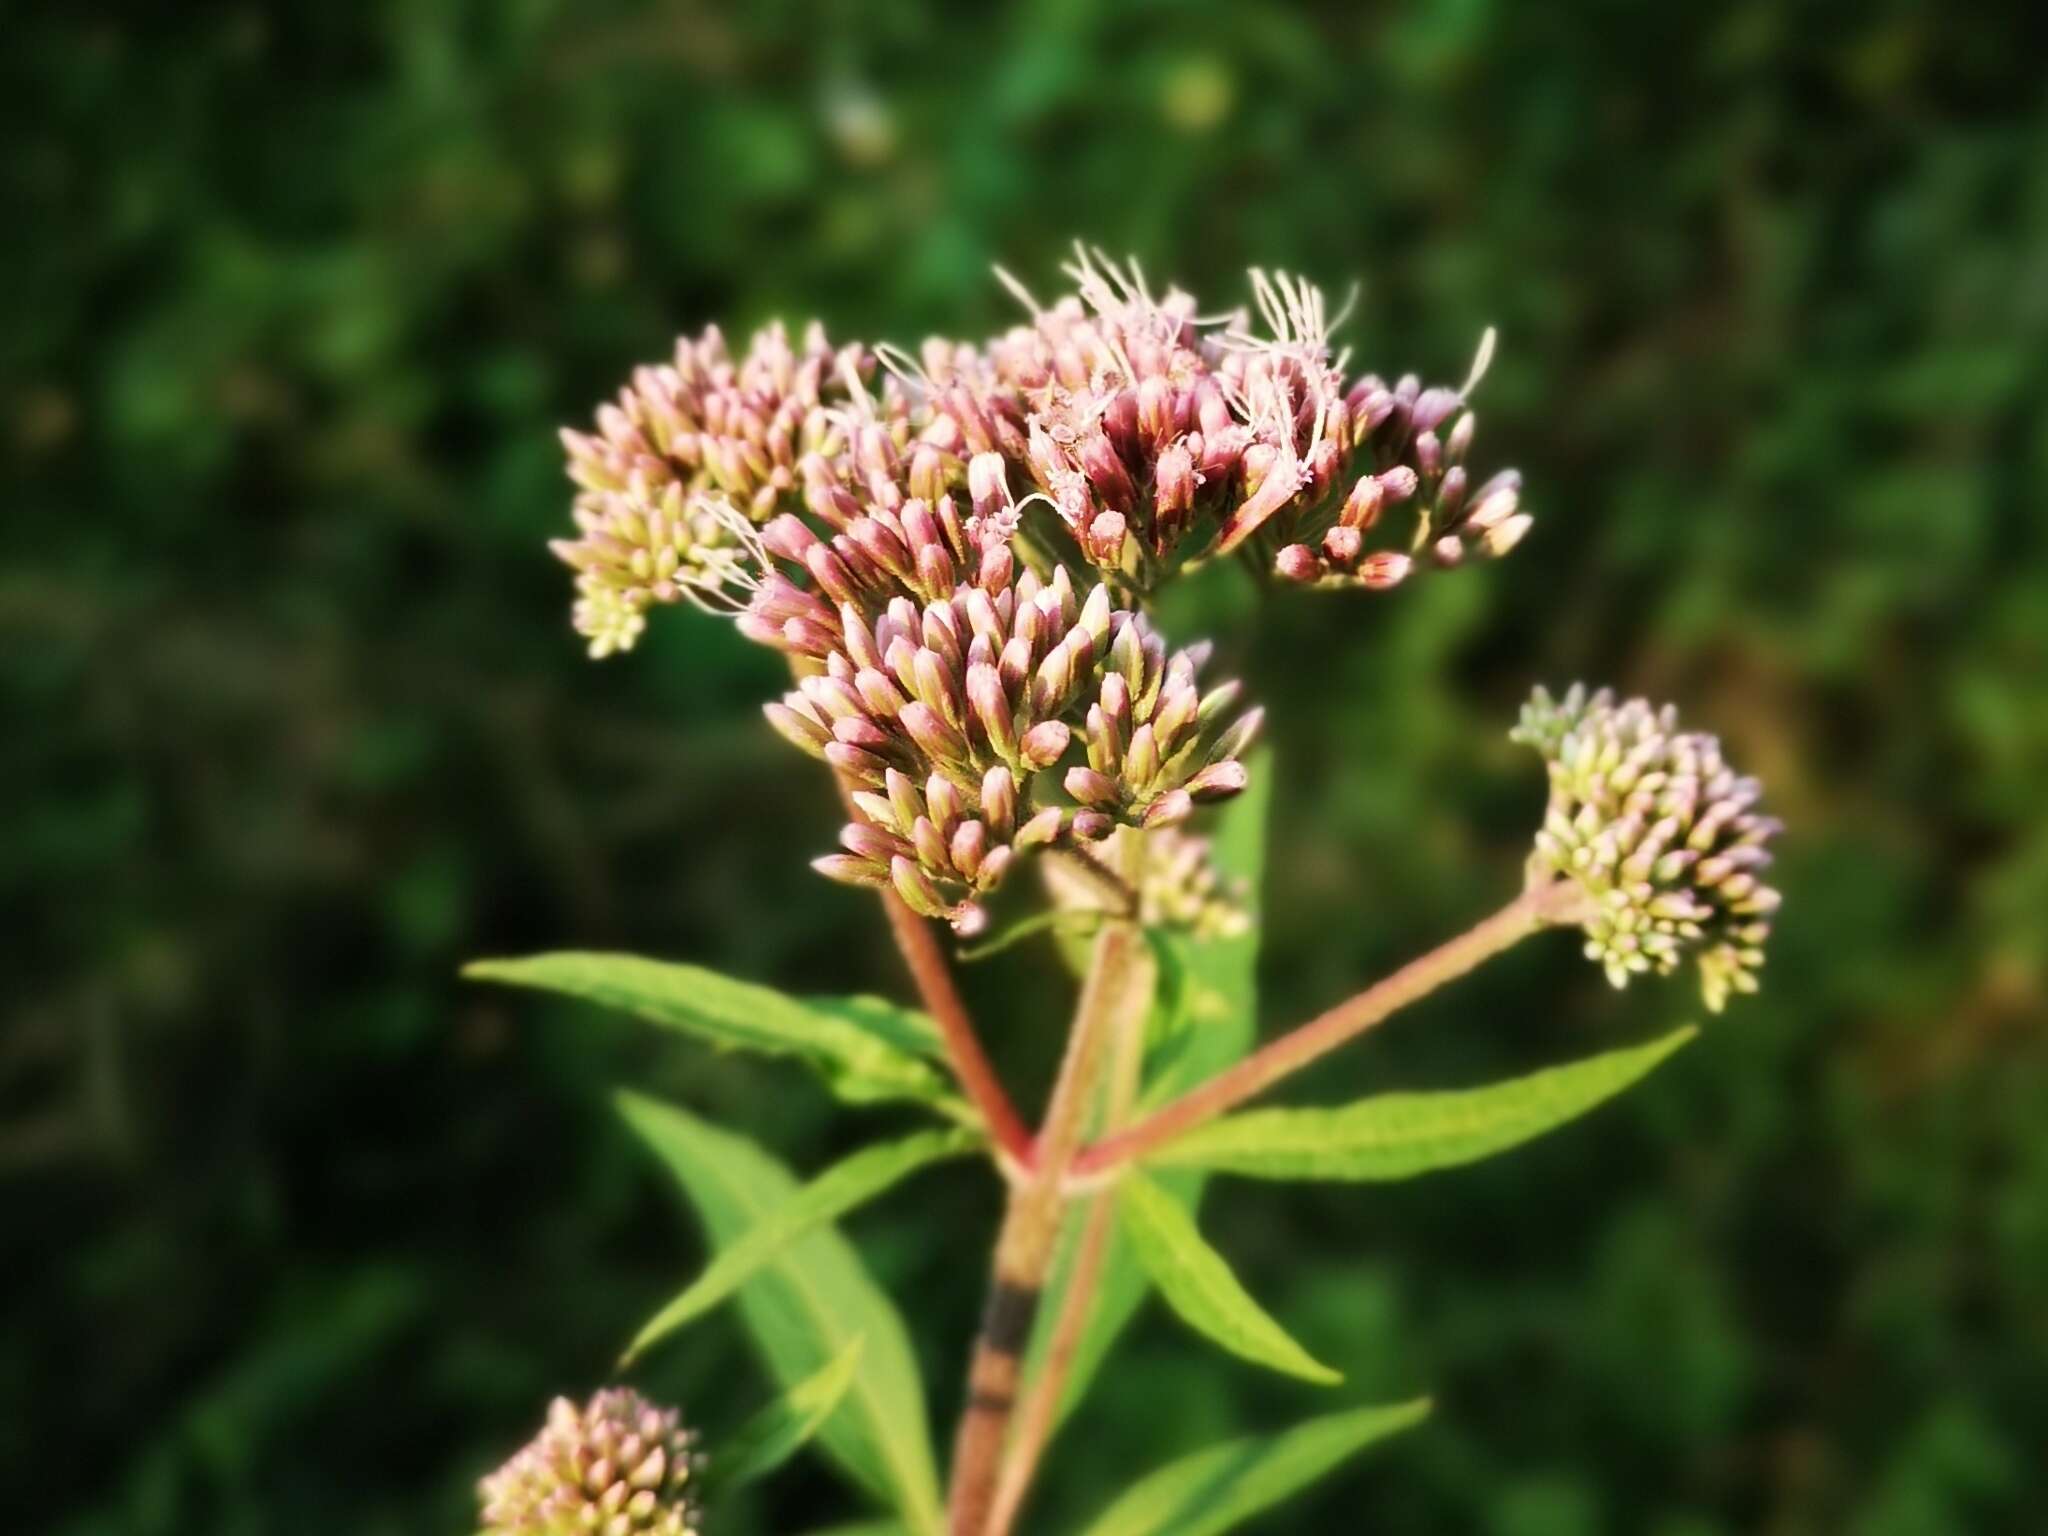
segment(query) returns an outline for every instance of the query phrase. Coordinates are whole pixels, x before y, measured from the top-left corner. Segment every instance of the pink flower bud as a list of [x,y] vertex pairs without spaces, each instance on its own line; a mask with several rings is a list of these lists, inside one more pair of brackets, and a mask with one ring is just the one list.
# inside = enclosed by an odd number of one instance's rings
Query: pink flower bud
[[1010,500],[1006,480],[1006,466],[1001,454],[991,453],[977,453],[969,462],[968,479],[970,502],[976,517],[991,517],[1007,508]]
[[811,861],[811,867],[820,874],[839,883],[870,888],[883,888],[890,884],[889,874],[884,866],[850,854],[836,853],[822,856]]
[[1117,806],[1121,797],[1117,782],[1107,774],[1088,767],[1078,765],[1068,770],[1063,781],[1067,794],[1085,806],[1100,808]]
[[1049,720],[1040,723],[1024,733],[1019,746],[1020,754],[1026,766],[1034,770],[1041,770],[1054,764],[1067,750],[1071,737],[1071,730],[1063,721]]
[[1413,563],[1409,556],[1395,552],[1378,552],[1363,558],[1356,574],[1362,585],[1374,590],[1387,590],[1399,585],[1410,573]]
[[1320,562],[1314,550],[1303,544],[1290,544],[1279,550],[1275,559],[1275,571],[1283,579],[1303,584],[1314,583],[1321,574]]
[[1341,568],[1348,570],[1359,560],[1362,550],[1363,536],[1357,528],[1340,524],[1327,529],[1323,542],[1324,553],[1331,562]]
[[1065,821],[1065,815],[1058,807],[1049,807],[1035,814],[1019,831],[1012,846],[1021,852],[1056,841]]

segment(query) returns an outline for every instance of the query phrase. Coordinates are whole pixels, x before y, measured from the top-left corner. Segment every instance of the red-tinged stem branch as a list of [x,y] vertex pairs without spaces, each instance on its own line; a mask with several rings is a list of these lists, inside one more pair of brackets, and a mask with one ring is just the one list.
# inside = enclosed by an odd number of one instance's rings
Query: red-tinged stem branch
[[954,1072],[963,1090],[982,1116],[998,1149],[1019,1167],[1029,1167],[1034,1155],[1033,1140],[984,1050],[941,948],[928,922],[909,909],[893,891],[880,892],[894,938],[926,1008],[937,1025]]
[[1230,1110],[1381,1023],[1392,1014],[1468,972],[1548,924],[1568,918],[1570,905],[1580,899],[1574,887],[1561,883],[1529,890],[1471,929],[1402,967],[1381,981],[1277,1039],[1134,1124],[1087,1147],[1074,1159],[1071,1171],[1076,1181],[1098,1177],[1160,1148],[1194,1128]]

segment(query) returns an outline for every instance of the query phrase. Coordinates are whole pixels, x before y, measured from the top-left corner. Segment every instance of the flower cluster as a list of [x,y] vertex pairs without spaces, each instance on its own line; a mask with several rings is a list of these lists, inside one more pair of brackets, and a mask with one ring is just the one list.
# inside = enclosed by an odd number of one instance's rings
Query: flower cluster
[[[589,433],[564,431],[579,534],[552,547],[577,574],[576,625],[597,657],[632,647],[652,605],[680,600],[719,601],[750,558],[743,530],[801,510],[842,532],[862,515],[971,488],[976,520],[1008,540],[1025,510],[1042,502],[1076,557],[1119,593],[1145,593],[1193,559],[1236,552],[1292,582],[1384,590],[1422,569],[1507,553],[1530,526],[1512,471],[1473,486],[1464,463],[1475,425],[1466,400],[1483,372],[1492,336],[1463,388],[1422,388],[1417,378],[1348,377],[1320,291],[1284,274],[1252,273],[1260,324],[1244,312],[1205,319],[1185,292],[1154,298],[1140,271],[1083,249],[1067,271],[1077,290],[1043,307],[1008,277],[1032,318],[982,346],[933,338],[913,357],[889,347],[832,346],[814,324],[796,347],[779,324],[760,331],[736,361],[716,327],[678,342],[673,363],[639,369]],[[1404,548],[1367,546],[1387,509],[1409,504],[1415,516]]]
[[554,1399],[540,1434],[479,1485],[485,1536],[569,1536],[573,1533],[600,1533],[604,1536],[699,1536],[698,1516],[691,1484],[698,1462],[692,1434],[681,1427],[676,1411],[659,1409],[630,1389],[599,1390],[582,1409],[566,1398]]
[[[1237,686],[1198,687],[1204,646],[1172,654],[1142,615],[1114,607],[1106,585],[1080,598],[1063,566],[1044,582],[1028,569],[1012,583],[1000,562],[986,562],[980,585],[961,583],[948,596],[920,603],[903,591],[870,609],[850,595],[834,611],[792,583],[763,586],[747,616],[759,631],[817,658],[793,691],[765,709],[776,729],[802,749],[832,764],[850,788],[856,818],[841,834],[842,852],[817,861],[820,872],[850,883],[892,887],[912,909],[972,932],[982,921],[977,898],[995,889],[1019,854],[1056,841],[1096,842],[1120,825],[1163,827],[1187,818],[1197,802],[1233,794],[1247,782],[1241,758],[1259,726],[1255,710],[1226,725]],[[1087,760],[1069,769],[1062,780],[1077,809],[1045,802],[1044,781],[1077,740]],[[783,612],[804,598],[816,604],[805,612]]]
[[861,347],[832,348],[816,324],[806,332],[799,352],[778,323],[755,334],[745,355],[735,362],[718,328],[677,342],[672,364],[638,368],[615,401],[598,409],[595,434],[563,430],[570,476],[579,489],[572,511],[580,536],[551,544],[556,555],[577,573],[576,627],[597,657],[632,648],[649,606],[718,592],[745,554],[732,537],[732,508],[756,524],[802,501],[808,485],[852,480],[884,495],[897,484],[896,462],[909,439],[908,400],[891,386],[878,404],[866,391],[876,360]]
[[1589,957],[1601,963],[1617,988],[1638,972],[1672,973],[1687,953],[1697,955],[1707,1007],[1719,1012],[1732,992],[1753,992],[1779,893],[1760,881],[1779,822],[1756,811],[1761,786],[1726,766],[1716,737],[1679,730],[1675,710],[1636,699],[1618,705],[1606,689],[1591,695],[1576,685],[1559,701],[1539,687],[1511,738],[1536,749],[1548,764],[1551,798],[1531,862],[1532,879],[1571,881],[1584,896],[1583,924]]
[[[1417,569],[1506,554],[1529,528],[1512,471],[1473,487],[1464,462],[1475,428],[1466,400],[1486,369],[1492,333],[1464,387],[1424,389],[1412,375],[1390,386],[1374,374],[1347,383],[1344,356],[1331,354],[1325,299],[1313,285],[1283,275],[1252,274],[1263,330],[1243,314],[1205,323],[1188,296],[1175,290],[1155,301],[1134,263],[1125,270],[1085,250],[1069,271],[1080,291],[1042,310],[1021,290],[1035,317],[989,348],[997,398],[1022,405],[1029,444],[1022,467],[1072,536],[1082,555],[1111,579],[1144,591],[1192,557],[1240,551],[1292,582],[1380,589],[1397,585]],[[1368,551],[1367,539],[1386,508],[1413,503],[1415,524],[1406,550]]]
[[[1189,561],[1235,552],[1296,582],[1384,589],[1422,567],[1506,551],[1528,525],[1511,473],[1468,489],[1469,392],[1348,376],[1318,290],[1290,277],[1252,273],[1259,316],[1203,317],[1185,292],[1154,298],[1140,271],[1082,249],[1068,271],[1076,291],[1044,307],[1006,276],[1032,318],[982,346],[934,339],[917,351],[831,345],[816,325],[795,346],[780,325],[762,330],[736,359],[716,329],[678,343],[672,364],[639,369],[589,433],[565,432],[579,536],[552,546],[576,574],[575,624],[597,657],[633,647],[653,606],[680,600],[734,613],[743,634],[790,654],[798,686],[767,712],[780,733],[838,769],[855,817],[820,869],[838,879],[893,888],[912,909],[971,930],[1017,856],[1044,845],[1096,843],[1119,827],[1164,828],[1243,786],[1258,710],[1235,717],[1237,685],[1200,686],[1206,645],[1171,651],[1136,604]],[[1388,506],[1418,509],[1407,551],[1365,549]]]

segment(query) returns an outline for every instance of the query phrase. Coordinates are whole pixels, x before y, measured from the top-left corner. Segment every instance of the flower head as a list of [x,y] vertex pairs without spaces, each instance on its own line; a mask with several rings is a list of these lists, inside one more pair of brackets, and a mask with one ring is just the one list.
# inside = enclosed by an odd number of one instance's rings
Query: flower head
[[[1348,354],[1333,352],[1329,337],[1338,324],[1318,287],[1285,273],[1251,273],[1258,314],[1202,319],[1192,299],[1174,289],[1155,299],[1134,262],[1123,267],[1084,247],[1067,270],[1078,291],[1043,308],[1018,286],[1034,317],[990,347],[994,391],[1023,415],[1027,446],[1020,465],[1033,487],[1023,500],[1050,504],[1085,558],[1121,588],[1147,589],[1191,557],[1237,551],[1296,583],[1385,590],[1421,570],[1506,554],[1530,526],[1511,471],[1474,486],[1464,462],[1475,429],[1467,402],[1490,357],[1492,333],[1462,388],[1425,388],[1411,375],[1391,385],[1372,373],[1347,384]],[[1368,538],[1385,509],[1411,505],[1415,522],[1405,548],[1368,549]]]
[[1756,811],[1761,785],[1726,766],[1716,737],[1679,730],[1675,710],[1636,699],[1618,705],[1606,689],[1590,696],[1577,684],[1559,701],[1539,687],[1511,738],[1536,749],[1548,762],[1551,800],[1530,861],[1532,879],[1570,881],[1584,898],[1580,915],[1589,957],[1600,962],[1617,988],[1638,972],[1672,973],[1686,954],[1697,956],[1706,1006],[1719,1012],[1731,992],[1753,992],[1779,893],[1759,879],[1770,862],[1769,841],[1781,825]]
[[832,348],[814,324],[796,349],[779,323],[756,333],[742,358],[733,359],[718,328],[678,341],[672,363],[639,368],[614,402],[598,409],[595,433],[563,430],[569,475],[579,488],[572,510],[579,536],[553,542],[554,553],[577,573],[576,625],[597,657],[632,648],[651,605],[715,595],[735,558],[736,532],[803,503],[815,483],[874,479],[894,487],[896,463],[909,439],[906,401],[891,385],[878,404],[867,392],[875,361],[862,347]]
[[698,1536],[692,1480],[698,1464],[693,1435],[682,1428],[675,1410],[659,1409],[628,1388],[599,1390],[582,1409],[566,1398],[554,1399],[540,1434],[479,1485],[485,1536]]
[[[985,585],[961,584],[943,597],[920,603],[901,590],[884,602],[855,587],[834,611],[814,593],[791,587],[775,601],[817,605],[787,618],[758,614],[760,632],[787,638],[793,624],[823,647],[807,676],[766,713],[777,730],[798,747],[832,764],[850,787],[857,818],[841,832],[842,851],[816,861],[821,873],[849,883],[892,887],[912,909],[972,932],[982,919],[978,899],[998,887],[1019,855],[1054,841],[1101,839],[1120,825],[1164,826],[1185,819],[1198,800],[1224,798],[1246,783],[1240,756],[1258,727],[1256,712],[1228,724],[1235,684],[1202,691],[1195,682],[1206,647],[1172,654],[1142,615],[1116,607],[1100,583],[1081,598],[1062,567],[1046,582],[1028,569],[1012,583],[1006,567]],[[1086,754],[1062,779],[1076,809],[1049,799],[1046,781],[1077,740]]]

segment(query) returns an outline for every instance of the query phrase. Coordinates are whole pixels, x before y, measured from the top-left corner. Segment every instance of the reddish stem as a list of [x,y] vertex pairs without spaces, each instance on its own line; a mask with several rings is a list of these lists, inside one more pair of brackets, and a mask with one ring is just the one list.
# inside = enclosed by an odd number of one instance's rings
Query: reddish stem
[[1020,1166],[1029,1169],[1034,1159],[1034,1140],[1011,1101],[982,1046],[939,944],[927,921],[910,910],[892,890],[880,893],[893,935],[925,1005],[940,1031],[954,1072],[962,1088],[982,1116],[997,1147]]
[[1473,928],[1406,965],[1378,983],[1274,1041],[1126,1129],[1107,1136],[1080,1152],[1070,1166],[1075,1180],[1096,1176],[1140,1157],[1234,1107],[1381,1022],[1391,1014],[1510,947],[1560,914],[1560,903],[1573,897],[1569,888],[1555,886],[1529,891]]

